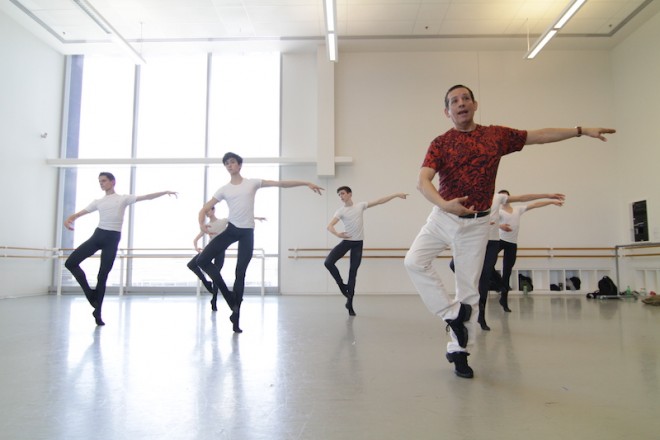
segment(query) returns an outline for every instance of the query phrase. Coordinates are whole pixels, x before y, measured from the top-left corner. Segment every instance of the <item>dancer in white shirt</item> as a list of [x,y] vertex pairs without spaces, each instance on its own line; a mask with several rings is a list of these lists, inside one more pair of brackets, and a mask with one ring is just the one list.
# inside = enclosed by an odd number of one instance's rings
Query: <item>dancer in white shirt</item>
[[[353,203],[352,198],[352,190],[347,186],[342,186],[337,189],[337,193],[344,205],[336,211],[326,230],[343,240],[334,247],[327,257],[324,264],[337,284],[341,293],[348,299],[345,305],[351,317],[356,315],[353,306],[357,272],[360,265],[362,257],[364,233],[363,220],[364,211],[369,208],[386,203],[396,198],[406,199],[409,194],[397,193],[369,202],[363,202]],[[336,262],[344,256],[350,250],[350,262],[348,282],[345,285],[336,266]],[[339,221],[343,221],[344,232],[338,232],[335,227]]]
[[[93,315],[97,325],[105,325],[102,319],[101,312],[108,276],[113,266],[121,236],[121,232],[125,210],[127,206],[144,200],[151,200],[166,195],[178,196],[176,192],[164,191],[140,196],[116,194],[114,189],[116,182],[114,175],[108,172],[101,172],[98,178],[101,189],[106,193],[105,197],[95,200],[84,209],[70,216],[65,220],[64,225],[68,230],[74,230],[73,224],[78,218],[95,211],[99,210],[99,224],[92,237],[75,249],[65,262],[65,267],[70,271],[81,287],[86,297],[94,309]],[[101,249],[101,256],[96,288],[92,290],[87,280],[86,275],[80,266],[83,261],[97,252]]]
[[[503,257],[503,269],[502,274],[503,282],[500,303],[505,312],[511,312],[508,303],[508,292],[511,290],[510,285],[510,278],[517,256],[517,245],[520,222],[520,217],[526,212],[530,210],[551,205],[562,206],[564,202],[564,199],[554,200],[540,201],[526,205],[512,206],[510,198],[507,203],[503,204],[499,211],[500,223],[508,226],[508,228],[499,228],[500,248],[504,250]],[[502,190],[498,193],[509,195],[508,190]]]
[[[214,195],[199,211],[198,220],[201,233],[207,233],[205,220],[207,212],[219,202],[225,200],[229,208],[228,225],[224,232],[214,238],[199,255],[197,259],[199,267],[209,276],[214,284],[214,291],[211,302],[212,311],[217,311],[217,288],[222,294],[232,312],[230,319],[233,325],[234,332],[239,333],[243,331],[239,328],[240,308],[243,298],[246,271],[253,254],[255,221],[254,212],[255,195],[259,189],[269,187],[292,188],[290,187],[306,186],[316,193],[321,195],[322,188],[311,182],[290,180],[280,181],[244,178],[241,174],[243,160],[239,155],[229,152],[224,155],[223,160],[226,169],[230,175],[230,182],[218,189]],[[222,276],[219,268],[213,265],[212,260],[216,258],[223,258],[227,247],[238,241],[238,252],[233,291],[229,290]]]
[[[486,322],[485,313],[491,279],[496,278],[501,285],[501,276],[495,269],[500,248],[499,230],[510,230],[509,225],[500,222],[500,207],[504,204],[515,202],[525,202],[545,198],[558,200],[563,202],[565,195],[556,193],[554,194],[529,194],[513,196],[501,192],[494,195],[490,213],[490,227],[483,268],[479,279],[478,288],[480,297],[479,302],[478,316],[477,320],[482,330],[489,331],[490,329]],[[505,290],[501,292],[500,303],[504,307],[506,304],[505,310],[508,309],[507,296],[508,292]],[[450,268],[455,271],[453,257],[450,263]]]

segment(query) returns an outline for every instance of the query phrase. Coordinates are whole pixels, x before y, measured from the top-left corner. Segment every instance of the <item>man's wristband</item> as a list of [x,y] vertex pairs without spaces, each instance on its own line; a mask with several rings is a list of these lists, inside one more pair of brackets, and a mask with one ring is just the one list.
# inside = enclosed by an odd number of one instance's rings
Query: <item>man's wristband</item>
[[576,127],[577,131],[577,136],[575,137],[581,137],[582,135],[582,127],[580,126],[578,126]]

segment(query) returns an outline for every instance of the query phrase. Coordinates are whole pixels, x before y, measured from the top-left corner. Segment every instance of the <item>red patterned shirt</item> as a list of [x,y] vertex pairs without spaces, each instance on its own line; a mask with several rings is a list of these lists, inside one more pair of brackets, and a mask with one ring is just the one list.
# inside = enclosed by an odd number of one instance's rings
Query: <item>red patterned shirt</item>
[[439,175],[439,184],[438,193],[444,200],[451,200],[458,197],[469,196],[464,206],[469,207],[474,206],[475,211],[483,211],[489,209],[493,198],[498,167],[502,156],[514,152],[519,151],[524,147],[527,137],[527,131],[520,130],[499,126],[485,126],[477,125],[476,129],[470,132],[462,132],[453,128],[433,140],[430,145],[423,162],[422,166],[434,169]]

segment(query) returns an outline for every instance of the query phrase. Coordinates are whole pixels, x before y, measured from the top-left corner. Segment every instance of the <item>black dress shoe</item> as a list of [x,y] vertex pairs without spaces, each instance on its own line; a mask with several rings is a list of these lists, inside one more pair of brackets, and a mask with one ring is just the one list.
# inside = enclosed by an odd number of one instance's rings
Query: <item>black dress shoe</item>
[[463,322],[469,321],[472,311],[472,307],[469,305],[461,303],[458,316],[452,320],[446,320],[447,324],[447,327],[451,329],[454,333],[457,339],[459,346],[464,348],[467,346],[468,338],[468,331]]
[[455,374],[460,377],[465,378],[474,378],[474,373],[472,369],[467,362],[467,357],[470,354],[466,352],[452,352],[450,353],[446,353],[446,358],[450,363],[454,363],[455,367]]

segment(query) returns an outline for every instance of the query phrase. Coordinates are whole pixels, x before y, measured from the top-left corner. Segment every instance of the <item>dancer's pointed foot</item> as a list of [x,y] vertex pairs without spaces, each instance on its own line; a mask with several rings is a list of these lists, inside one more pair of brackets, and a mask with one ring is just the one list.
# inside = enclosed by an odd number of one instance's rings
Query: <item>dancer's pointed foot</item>
[[511,310],[508,306],[508,292],[506,291],[502,291],[500,297],[499,302],[505,312],[511,312]]
[[101,313],[100,309],[95,309],[93,313],[92,314],[95,319],[96,324],[97,326],[101,326],[105,325],[101,317]]
[[341,284],[340,286],[341,294],[347,298],[351,297],[350,296],[348,285],[344,284]]
[[353,299],[354,295],[349,295],[346,303],[345,306],[348,311],[349,315],[350,316],[356,316],[356,314],[353,308]]
[[235,306],[232,309],[232,313],[230,317],[230,321],[232,322],[233,327],[233,331],[236,333],[242,333],[242,328],[241,330],[239,326],[240,312],[240,304]]
[[215,312],[217,311],[217,296],[214,295],[210,301],[212,311]]

